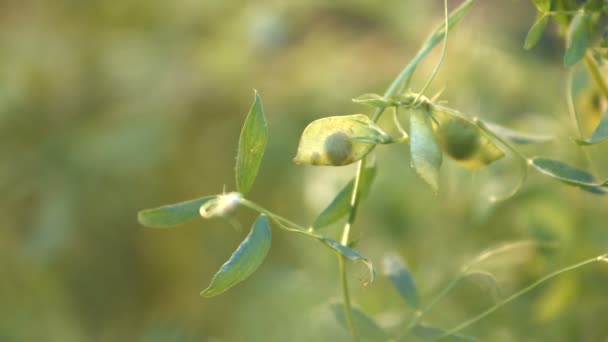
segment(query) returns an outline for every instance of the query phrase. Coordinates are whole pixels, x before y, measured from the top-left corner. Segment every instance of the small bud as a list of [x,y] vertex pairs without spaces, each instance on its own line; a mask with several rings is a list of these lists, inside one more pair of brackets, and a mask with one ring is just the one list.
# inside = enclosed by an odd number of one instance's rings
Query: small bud
[[237,192],[233,192],[225,194],[220,195],[215,199],[205,203],[200,207],[199,212],[201,217],[205,218],[220,217],[224,217],[228,215],[236,209],[240,203],[243,197],[241,193]]

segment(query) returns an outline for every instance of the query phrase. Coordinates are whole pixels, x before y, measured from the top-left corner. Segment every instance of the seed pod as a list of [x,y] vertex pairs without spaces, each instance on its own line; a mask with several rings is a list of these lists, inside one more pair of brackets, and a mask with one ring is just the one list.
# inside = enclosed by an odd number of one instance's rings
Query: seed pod
[[351,164],[359,160],[369,153],[378,143],[387,143],[391,138],[377,126],[366,116],[362,114],[353,115],[328,117],[317,120],[308,125],[302,135],[296,156],[293,161],[297,164],[307,164],[321,166],[339,166]]
[[442,106],[432,106],[432,112],[436,122],[436,132],[438,139],[443,151],[462,166],[471,169],[477,169],[485,166],[503,157],[504,153],[479,127],[456,111],[450,109]]
[[476,152],[479,147],[480,139],[481,136],[478,128],[465,120],[453,117],[442,123],[439,127],[437,132],[439,141],[442,148],[449,156],[456,160],[464,160],[469,158]]

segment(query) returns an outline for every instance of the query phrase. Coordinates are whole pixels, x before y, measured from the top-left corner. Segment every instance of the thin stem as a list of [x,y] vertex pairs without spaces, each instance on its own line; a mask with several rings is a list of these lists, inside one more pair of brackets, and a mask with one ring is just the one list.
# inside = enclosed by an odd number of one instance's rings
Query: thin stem
[[549,280],[563,273],[571,271],[591,263],[602,261],[608,254],[603,254],[605,255],[598,256],[561,269],[553,272],[543,277],[517,292],[508,297],[476,316],[451,329],[437,339],[439,340],[454,334],[466,328],[487,316],[517,298],[523,295]]
[[354,341],[359,341],[359,337],[352,313],[352,309],[350,297],[349,292],[347,275],[346,268],[346,259],[341,253],[338,257],[339,265],[340,281],[345,317],[346,322]]
[[[465,13],[467,9],[471,6],[474,0],[465,0],[458,8],[453,11],[454,19],[452,22],[448,20],[436,29],[427,39],[415,56],[406,66],[392,82],[384,94],[384,98],[389,99],[397,95],[405,81],[410,78],[416,67],[441,40],[447,33],[460,19],[459,15]],[[359,191],[361,182],[367,161],[367,156],[359,161],[351,199],[351,208],[347,222],[344,227],[341,242],[344,246],[348,244],[351,228],[354,223],[358,209],[360,196]],[[352,312],[350,308],[350,299],[348,290],[348,286],[345,263],[345,257],[340,254],[340,277],[345,310],[345,316],[352,334],[355,341],[359,340],[358,335],[353,323]],[[377,108],[372,117],[373,123],[377,122],[386,108]]]
[[608,84],[602,75],[598,65],[592,55],[591,51],[587,51],[584,57],[585,65],[588,71],[595,83],[602,93],[605,98],[608,99]]
[[481,253],[462,267],[459,272],[432,300],[425,308],[416,312],[404,329],[402,329],[398,336],[397,340],[400,340],[414,328],[422,318],[425,315],[439,302],[448,294],[466,277],[468,272],[475,266],[494,256],[519,248],[533,246],[538,246],[553,247],[556,245],[552,243],[542,243],[534,241],[518,241],[516,242],[508,243],[501,246],[489,249]]
[[[431,75],[419,93],[414,103],[417,103],[420,98],[434,79],[438,72],[444,60],[445,55],[446,51],[448,38],[448,34],[449,30],[446,30],[444,36],[443,45],[441,53],[440,58]],[[445,27],[448,27],[448,5],[447,0],[444,0],[444,7]]]
[[[572,86],[573,82],[573,69],[569,69],[566,87],[566,97],[568,108],[569,113],[572,120],[576,128],[576,133],[580,139],[584,139],[583,135],[582,128],[579,117],[578,117],[574,103]],[[593,174],[597,174],[597,169],[588,149],[583,149],[583,153],[587,162],[593,173]]]

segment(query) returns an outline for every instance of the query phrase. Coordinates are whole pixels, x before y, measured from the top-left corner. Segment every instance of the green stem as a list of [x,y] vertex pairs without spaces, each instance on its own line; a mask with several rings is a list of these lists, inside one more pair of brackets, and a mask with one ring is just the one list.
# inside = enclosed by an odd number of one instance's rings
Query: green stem
[[526,287],[508,297],[476,316],[451,329],[437,339],[438,340],[445,338],[458,332],[466,328],[487,316],[517,298],[523,295],[549,280],[563,273],[571,271],[594,262],[603,261],[607,255],[605,254],[600,256],[585,260],[576,264],[566,267],[551,273],[543,277]]
[[[573,97],[573,91],[572,87],[574,74],[573,69],[569,69],[566,87],[566,98],[568,107],[568,111],[573,122],[576,128],[576,133],[580,139],[584,139],[583,134],[582,127],[578,116],[576,110]],[[592,173],[597,175],[597,169],[588,149],[583,149],[583,153],[588,164],[591,169]]]
[[460,271],[432,300],[425,308],[416,312],[404,329],[402,329],[397,338],[398,341],[405,337],[431,309],[454,289],[473,267],[496,255],[511,251],[518,248],[541,245],[547,247],[554,247],[554,244],[550,243],[541,243],[534,241],[518,241],[516,242],[508,243],[501,246],[490,249],[483,252],[462,267]]
[[[406,66],[392,82],[384,94],[385,98],[389,99],[397,95],[400,90],[402,85],[412,74],[416,67],[444,37],[447,33],[464,15],[475,0],[466,0],[450,14],[448,20],[435,29],[412,60]],[[358,162],[357,172],[355,178],[351,200],[351,208],[347,222],[344,227],[341,242],[344,246],[348,244],[351,228],[355,221],[358,209],[360,196],[359,191],[361,182],[367,161],[367,156]],[[341,285],[345,311],[345,316],[354,340],[358,340],[358,334],[353,322],[352,311],[350,307],[350,301],[344,256],[339,255]],[[386,108],[377,108],[372,117],[373,123],[377,122]]]
[[594,59],[590,51],[587,52],[584,57],[585,65],[588,71],[595,83],[602,93],[604,97],[608,100],[608,84],[602,75],[598,65]]

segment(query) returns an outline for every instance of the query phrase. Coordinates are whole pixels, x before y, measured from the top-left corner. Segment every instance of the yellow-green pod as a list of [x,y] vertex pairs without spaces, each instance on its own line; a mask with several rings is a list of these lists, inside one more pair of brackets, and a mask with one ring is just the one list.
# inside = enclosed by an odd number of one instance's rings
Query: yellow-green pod
[[503,157],[504,153],[477,125],[457,112],[447,108],[438,106],[433,106],[432,110],[433,116],[436,121],[435,126],[437,137],[442,150],[450,157],[463,167],[471,169],[476,169],[481,168]]
[[362,114],[327,117],[311,122],[305,129],[301,137],[297,153],[293,161],[297,164],[306,164],[320,166],[339,166],[351,164],[363,158],[379,143],[387,143],[391,138],[385,133],[366,116]]

